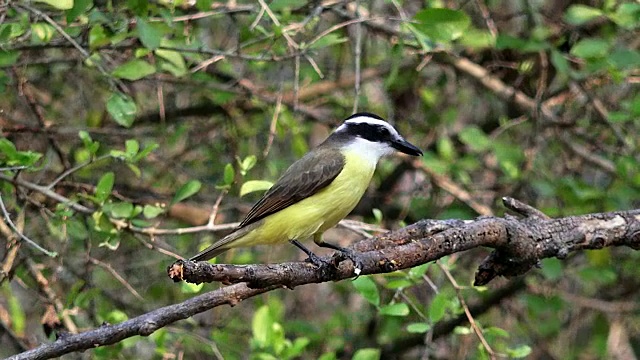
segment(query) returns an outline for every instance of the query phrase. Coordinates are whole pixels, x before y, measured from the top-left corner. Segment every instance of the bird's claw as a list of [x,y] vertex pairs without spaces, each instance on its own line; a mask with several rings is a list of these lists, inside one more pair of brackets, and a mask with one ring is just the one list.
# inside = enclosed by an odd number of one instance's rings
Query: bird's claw
[[324,260],[315,254],[314,253],[310,253],[309,252],[308,257],[305,261],[310,263],[314,265],[319,268],[330,266],[332,266],[332,264]]
[[310,263],[317,267],[319,272],[322,279],[330,279],[335,273],[337,268],[336,264],[326,261],[311,252],[308,257],[305,261]]

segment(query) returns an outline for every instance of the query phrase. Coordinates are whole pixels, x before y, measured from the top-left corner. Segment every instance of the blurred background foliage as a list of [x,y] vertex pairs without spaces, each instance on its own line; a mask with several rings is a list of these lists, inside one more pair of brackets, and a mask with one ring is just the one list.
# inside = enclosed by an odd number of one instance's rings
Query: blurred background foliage
[[[320,1],[292,0],[228,1],[7,0],[0,3],[0,152],[2,201],[11,222],[2,223],[0,290],[0,357],[17,353],[53,338],[49,330],[76,332],[114,323],[218,287],[172,284],[164,270],[177,257],[191,255],[224,234],[289,164],[324,139],[334,126],[355,110],[377,113],[395,124],[402,134],[427,152],[420,160],[401,158],[383,160],[368,193],[350,218],[374,225],[351,222],[325,235],[345,245],[370,232],[396,228],[423,218],[469,218],[502,213],[501,196],[512,196],[555,216],[630,209],[638,206],[640,175],[637,164],[640,105],[640,3],[632,1],[473,0],[469,1]],[[491,354],[538,359],[633,359],[640,346],[638,253],[619,248],[580,253],[563,260],[549,259],[525,278],[495,281],[485,288],[470,287],[475,267],[488,252],[482,248],[405,271],[270,293],[232,307],[218,308],[165,328],[146,338],[133,338],[67,358],[359,359],[491,358]],[[236,263],[273,262],[304,258],[293,246],[234,250],[217,260]],[[20,233],[43,248],[38,250],[16,234]],[[216,226],[206,226],[214,208]]]

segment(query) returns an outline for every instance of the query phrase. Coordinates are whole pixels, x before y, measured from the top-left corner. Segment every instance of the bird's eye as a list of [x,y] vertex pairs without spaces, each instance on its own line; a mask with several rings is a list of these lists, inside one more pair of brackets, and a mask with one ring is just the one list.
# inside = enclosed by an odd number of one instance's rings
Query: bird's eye
[[388,137],[390,134],[389,130],[385,127],[380,127],[378,131],[379,135],[382,137]]

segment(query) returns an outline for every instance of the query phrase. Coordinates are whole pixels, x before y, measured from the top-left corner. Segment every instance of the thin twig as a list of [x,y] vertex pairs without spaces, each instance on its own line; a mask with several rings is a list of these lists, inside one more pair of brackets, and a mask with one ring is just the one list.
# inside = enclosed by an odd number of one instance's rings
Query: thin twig
[[[313,58],[306,54],[304,54],[305,59],[311,64],[314,70],[318,75],[321,79],[324,79],[324,75],[319,67]],[[299,76],[299,68],[298,70],[298,78]],[[299,82],[299,78],[297,81]]]
[[146,301],[133,287],[133,286],[126,281],[111,265],[94,258],[90,257],[88,259],[92,264],[97,265],[103,268],[113,276],[117,280],[136,298],[142,302]]
[[316,42],[318,41],[325,36],[341,28],[348,26],[352,24],[360,23],[374,20],[374,18],[368,18],[364,19],[355,19],[346,21],[339,24],[337,24],[325,30],[315,37],[307,44],[306,43],[306,48],[308,48]]
[[272,145],[275,136],[277,124],[282,105],[282,99],[283,95],[282,92],[279,92],[277,97],[276,104],[270,125],[268,138],[266,146],[263,152],[263,157],[266,157],[268,154]]
[[259,23],[263,16],[265,12],[265,8],[263,7],[261,7],[255,19],[250,26],[249,29],[253,31],[255,28]]
[[225,231],[235,229],[240,223],[231,223],[215,225],[204,225],[191,227],[172,229],[166,229],[151,227],[138,227],[131,224],[131,223],[124,220],[116,219],[110,219],[111,222],[119,228],[127,229],[133,232],[148,235],[175,235],[190,234],[202,232],[210,232]]
[[67,206],[76,211],[87,214],[92,214],[95,210],[82,205],[51,190],[44,186],[42,186],[23,180],[19,178],[10,177],[4,174],[0,174],[0,179],[11,183],[40,193]]
[[[275,15],[264,1],[265,0],[258,0],[258,1],[269,17],[276,26],[280,27],[281,25],[279,21]],[[282,29],[282,33],[283,37],[288,41],[289,46],[295,49],[299,49],[299,45],[290,37],[285,29]]]
[[68,169],[61,174],[44,188],[51,190],[54,186],[67,177],[72,174],[90,165],[98,162],[112,157],[109,153],[95,158],[71,168]]
[[420,160],[417,160],[413,162],[414,167],[422,170],[433,180],[436,185],[452,195],[459,200],[466,204],[479,214],[481,215],[488,216],[493,215],[491,208],[473,199],[470,193],[453,182],[452,180],[445,176],[437,173],[428,167]]
[[475,2],[479,9],[486,24],[489,31],[494,39],[497,38],[498,32],[497,28],[488,8],[484,2],[483,0],[475,0]]
[[[12,273],[13,267],[20,248],[20,240],[17,234],[9,228],[5,222],[0,221],[0,233],[2,233],[6,239],[6,243],[5,247],[6,251],[0,271],[0,286]],[[21,212],[17,220],[17,227],[20,229],[24,229],[24,216],[25,212]]]
[[[354,49],[354,60],[355,66],[354,70],[355,74],[354,91],[354,95],[355,97],[352,112],[356,113],[358,109],[360,95],[361,75],[361,62],[362,40],[362,26],[359,22],[355,24],[356,28],[356,34],[355,32],[356,41]],[[356,10],[355,16],[360,19],[360,14],[358,10],[359,6],[359,1],[357,0],[355,4]]]
[[224,197],[228,192],[228,189],[223,189],[217,199],[212,208],[211,214],[208,221],[207,226],[212,227],[214,226],[215,219],[219,210],[219,207]]
[[[204,11],[193,14],[172,17],[170,21],[173,22],[187,22],[206,18],[216,16],[244,12],[251,12],[255,11],[255,6],[251,5],[241,5],[231,6],[225,5],[223,9],[211,11]],[[166,22],[168,18],[162,17],[149,17],[148,20],[150,22]]]
[[22,240],[35,249],[45,254],[50,257],[57,257],[57,252],[47,250],[42,247],[22,233],[12,221],[3,201],[1,194],[0,196],[0,209],[7,223],[11,228],[20,238]]
[[496,359],[497,355],[488,343],[484,337],[481,330],[475,321],[471,313],[461,292],[462,289],[447,268],[438,261],[434,263],[436,263],[446,276],[454,288],[456,292],[457,297],[466,315],[468,320],[476,335],[489,355],[491,359]]

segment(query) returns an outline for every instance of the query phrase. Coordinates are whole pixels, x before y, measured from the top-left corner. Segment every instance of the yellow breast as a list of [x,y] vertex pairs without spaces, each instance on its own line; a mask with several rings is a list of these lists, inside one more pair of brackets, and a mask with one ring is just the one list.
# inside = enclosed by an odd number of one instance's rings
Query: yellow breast
[[233,243],[231,247],[261,244],[269,244],[294,240],[304,240],[316,235],[320,235],[326,230],[334,226],[351,212],[361,199],[369,184],[377,164],[365,156],[358,155],[355,151],[348,151],[344,153],[345,159],[345,166],[339,175],[326,187],[315,194],[263,219],[261,225]]

